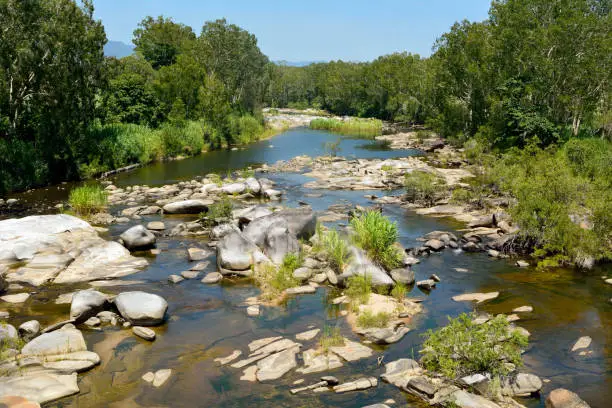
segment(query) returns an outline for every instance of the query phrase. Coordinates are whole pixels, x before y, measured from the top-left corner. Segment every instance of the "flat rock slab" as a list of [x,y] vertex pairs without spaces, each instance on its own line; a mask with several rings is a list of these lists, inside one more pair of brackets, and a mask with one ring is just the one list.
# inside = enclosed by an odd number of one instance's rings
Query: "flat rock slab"
[[19,396],[38,403],[43,404],[78,393],[79,389],[77,383],[77,373],[67,375],[59,374],[49,371],[40,371],[33,373],[27,373],[23,375],[12,377],[0,377],[0,397],[15,396]]
[[164,384],[165,384],[172,374],[172,370],[170,369],[162,369],[155,372],[154,377],[152,382],[154,387],[160,387]]
[[423,370],[415,360],[409,359],[401,359],[385,364],[385,373],[380,376],[383,380],[400,388],[403,389],[411,379],[421,374]]
[[221,366],[225,365],[233,361],[242,355],[242,351],[238,350],[234,350],[231,354],[225,357],[217,358],[214,359],[214,362]]
[[40,404],[22,397],[16,396],[8,396],[0,398],[0,407],[7,408],[40,408]]
[[294,346],[278,353],[269,356],[259,361],[257,365],[258,370],[256,374],[257,380],[261,382],[278,379],[297,366],[296,355],[299,350],[299,346]]
[[282,339],[282,335],[277,337],[272,337],[264,338],[253,341],[252,342],[248,344],[249,352],[253,352],[271,343],[279,340]]
[[308,341],[313,339],[320,333],[320,329],[316,328],[318,329],[314,329],[300,333],[295,336],[296,340],[303,341]]
[[256,382],[257,378],[256,373],[257,375],[258,367],[255,365],[249,367],[244,370],[242,375],[239,379],[243,381]]
[[350,362],[359,360],[363,358],[367,358],[373,356],[373,351],[368,347],[359,343],[351,341],[345,338],[344,341],[344,346],[331,347],[330,350],[344,359]]
[[303,352],[304,367],[299,367],[296,371],[303,374],[317,373],[330,370],[344,366],[341,360],[337,355],[332,353],[322,354],[317,350],[311,349]]
[[206,275],[201,281],[203,283],[210,284],[214,284],[219,282],[223,279],[223,275],[218,272],[211,272]]
[[452,299],[457,302],[466,301],[474,301],[478,303],[481,303],[485,301],[497,298],[499,296],[499,292],[489,292],[487,293],[472,293],[453,296]]
[[286,289],[285,292],[287,295],[304,294],[311,294],[316,292],[316,288],[312,286],[308,285],[304,286],[302,286],[290,288]]
[[249,356],[252,356],[262,354],[267,354],[280,352],[290,348],[297,347],[301,347],[301,344],[293,341],[289,339],[281,339],[281,340],[271,343],[258,349]]
[[62,328],[62,329],[40,335],[25,345],[20,353],[25,356],[47,356],[52,355],[65,354],[82,351],[87,351],[87,347],[82,334],[79,330],[71,328]]
[[533,307],[528,305],[524,305],[526,306],[521,306],[513,309],[512,312],[517,313],[528,313],[533,312]]
[[29,296],[30,298],[30,293],[20,293],[16,294],[13,294],[1,296],[0,299],[4,301],[5,302],[15,304],[23,303],[28,300]]
[[195,279],[199,277],[200,276],[200,272],[196,271],[183,271],[182,273],[181,271],[181,276],[185,279]]
[[374,377],[370,377],[366,378],[359,379],[354,381],[341,384],[333,387],[334,392],[339,393],[343,393],[353,391],[364,390],[372,387],[376,387],[379,381]]

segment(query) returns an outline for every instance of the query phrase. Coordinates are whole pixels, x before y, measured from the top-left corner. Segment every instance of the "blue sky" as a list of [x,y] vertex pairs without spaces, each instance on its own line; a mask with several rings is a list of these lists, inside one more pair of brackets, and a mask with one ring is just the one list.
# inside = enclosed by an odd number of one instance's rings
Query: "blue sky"
[[456,21],[462,20],[481,21],[487,18],[490,0],[309,0],[303,1],[273,0],[94,0],[96,17],[102,20],[109,39],[130,43],[133,31],[141,19],[148,15],[172,17],[176,21],[193,27],[198,35],[204,22],[223,17],[255,34],[262,50],[272,60],[301,61],[325,61],[339,59],[355,61],[367,61],[382,55],[398,51],[407,51],[426,56],[430,54],[434,41]]

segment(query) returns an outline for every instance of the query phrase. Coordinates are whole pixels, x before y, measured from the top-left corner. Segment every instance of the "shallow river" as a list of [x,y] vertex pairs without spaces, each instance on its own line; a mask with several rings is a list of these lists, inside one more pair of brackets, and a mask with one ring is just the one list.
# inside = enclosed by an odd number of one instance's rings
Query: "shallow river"
[[[288,407],[360,407],[393,398],[402,406],[422,406],[419,402],[386,383],[379,382],[378,387],[361,392],[336,395],[331,393],[290,395],[288,390],[297,378],[306,378],[306,384],[318,381],[318,374],[302,376],[293,371],[269,385],[240,381],[241,370],[215,366],[212,359],[230,354],[235,349],[243,349],[251,340],[276,335],[291,337],[311,326],[339,326],[346,337],[355,338],[336,308],[325,299],[337,295],[323,287],[313,295],[297,296],[279,308],[264,308],[261,317],[249,318],[241,301],[258,293],[252,285],[240,282],[206,285],[197,280],[187,280],[175,286],[167,282],[168,275],[189,269],[185,250],[197,239],[161,238],[157,242],[163,253],[151,259],[149,269],[126,279],[145,281],[138,285],[102,289],[109,293],[140,289],[160,294],[168,300],[170,318],[163,327],[156,328],[158,339],[150,343],[135,338],[130,331],[105,327],[103,331],[84,331],[90,349],[100,354],[103,364],[79,377],[80,394],[51,405],[59,407]],[[593,407],[608,407],[612,398],[612,305],[607,301],[612,295],[611,287],[602,282],[601,275],[612,275],[612,268],[594,270],[588,274],[566,270],[539,272],[533,269],[519,269],[509,260],[493,260],[485,254],[457,253],[448,250],[421,260],[414,268],[418,281],[436,273],[442,281],[430,294],[413,287],[408,296],[424,298],[425,311],[411,324],[412,330],[400,343],[378,349],[385,363],[401,357],[418,358],[423,331],[445,324],[447,317],[472,310],[506,314],[520,305],[532,305],[535,311],[516,323],[531,332],[529,349],[524,355],[525,371],[533,372],[545,380],[543,395],[555,388],[562,387],[575,391]],[[116,185],[147,184],[152,186],[188,179],[214,171],[222,173],[252,164],[269,163],[303,154],[314,156],[324,154],[322,143],[336,140],[337,136],[325,132],[297,129],[237,151],[219,151],[184,160],[152,165],[118,176]],[[286,193],[283,204],[294,208],[300,200],[309,203],[316,210],[323,210],[337,202],[371,205],[364,195],[370,192],[314,191],[301,187],[308,178],[295,174],[270,175]],[[384,212],[398,223],[402,244],[407,247],[415,246],[417,237],[433,230],[456,230],[464,226],[449,220],[423,217],[393,205],[386,205]],[[14,324],[37,318],[44,324],[68,317],[69,305],[55,305],[53,301],[61,291],[49,287],[25,308],[13,308]],[[382,150],[367,140],[342,139],[340,156],[370,158],[403,157],[417,152]],[[342,380],[352,380],[362,375],[379,376],[384,370],[373,357],[330,372]],[[452,301],[451,297],[458,293],[500,291],[499,298],[476,306]],[[143,373],[170,367],[175,371],[167,384],[157,390],[140,379]],[[585,335],[593,337],[592,354],[583,358],[569,351],[576,339]],[[531,407],[544,406],[544,399],[528,398],[519,401]],[[113,237],[128,227],[113,225],[109,233]],[[165,221],[184,221],[185,217],[166,217]],[[324,193],[322,198],[308,197],[308,193]],[[139,222],[160,219],[154,215]],[[456,272],[454,268],[465,268],[469,272]]]

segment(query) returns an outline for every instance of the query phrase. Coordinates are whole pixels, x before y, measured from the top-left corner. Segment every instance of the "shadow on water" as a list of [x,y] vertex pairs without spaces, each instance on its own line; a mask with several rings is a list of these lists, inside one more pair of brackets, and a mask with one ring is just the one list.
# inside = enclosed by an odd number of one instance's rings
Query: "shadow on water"
[[[79,377],[80,394],[50,405],[60,407],[187,407],[206,406],[241,407],[360,407],[393,398],[399,405],[418,406],[422,404],[382,381],[375,389],[341,395],[331,393],[291,396],[288,391],[293,381],[304,377],[307,384],[318,381],[319,374],[301,375],[293,371],[279,380],[264,384],[239,381],[242,370],[216,366],[212,359],[230,354],[235,348],[247,352],[247,344],[254,339],[281,335],[291,338],[310,327],[338,326],[347,337],[356,339],[335,307],[328,307],[328,289],[322,287],[313,295],[295,297],[279,308],[265,308],[259,318],[248,318],[242,301],[259,293],[249,282],[237,281],[216,285],[206,285],[192,279],[175,286],[167,282],[167,276],[190,268],[185,252],[189,246],[205,246],[205,240],[189,238],[161,238],[157,244],[162,251],[145,271],[127,278],[144,282],[128,287],[103,288],[106,293],[118,293],[125,290],[145,290],[163,295],[169,302],[169,321],[156,329],[159,337],[151,343],[134,338],[129,331],[105,328],[103,332],[91,330],[84,333],[89,347],[101,355],[102,365]],[[517,268],[508,260],[493,260],[485,255],[446,251],[424,258],[414,269],[418,281],[436,273],[442,281],[434,291],[425,292],[413,287],[407,296],[424,298],[425,312],[413,321],[412,330],[400,343],[376,351],[388,362],[398,358],[418,358],[423,332],[446,323],[447,317],[474,310],[492,313],[510,313],[514,307],[532,305],[535,312],[521,316],[519,324],[531,332],[530,346],[524,356],[526,370],[545,378],[543,396],[556,387],[564,387],[577,392],[595,408],[607,407],[612,394],[612,360],[610,351],[612,314],[610,287],[602,282],[601,275],[612,275],[610,266],[587,274],[569,270],[541,271]],[[186,160],[152,165],[118,177],[118,184],[162,184],[212,172],[245,167],[250,164],[285,160],[304,153],[313,156],[323,154],[322,143],[338,137],[325,132],[296,129],[243,150],[214,152]],[[294,207],[302,200],[318,211],[337,203],[372,205],[363,195],[394,193],[377,191],[318,191],[302,188],[308,178],[298,174],[272,174],[272,178],[286,191],[283,204]],[[455,230],[464,227],[459,223],[444,219],[423,217],[389,204],[383,211],[398,223],[401,243],[407,247],[418,245],[415,239],[432,230]],[[32,301],[26,309],[12,308],[11,315],[18,315],[17,323],[27,319],[39,319],[45,324],[68,315],[69,305],[54,305],[56,295],[75,289],[49,287],[43,300]],[[360,158],[405,156],[416,152],[363,149],[364,140],[342,138],[340,155]],[[364,375],[379,376],[383,371],[374,357],[346,365],[329,373],[346,382]],[[450,298],[458,293],[500,291],[497,299],[478,305],[454,302]],[[170,367],[175,371],[168,383],[157,390],[140,379],[143,373]],[[575,340],[584,334],[593,337],[592,355],[581,357],[569,351]],[[530,407],[544,406],[543,399],[532,398],[519,401]],[[115,237],[128,226],[111,227],[110,236]],[[314,340],[303,344],[305,349],[316,345]],[[159,216],[151,216],[137,222],[156,220]],[[213,262],[205,272],[216,270]],[[179,222],[182,217],[173,217],[170,222]],[[454,268],[465,268],[468,272],[457,272]]]

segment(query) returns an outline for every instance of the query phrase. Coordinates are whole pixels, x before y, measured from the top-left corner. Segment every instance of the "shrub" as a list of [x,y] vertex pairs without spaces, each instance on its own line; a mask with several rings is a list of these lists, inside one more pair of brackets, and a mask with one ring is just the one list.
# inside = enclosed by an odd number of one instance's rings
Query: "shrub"
[[260,267],[253,276],[261,290],[261,298],[267,301],[278,301],[282,296],[282,292],[286,289],[299,285],[299,281],[293,277],[293,272],[303,264],[303,260],[300,255],[289,253],[284,258],[282,264],[278,267],[271,264],[267,264]]
[[323,330],[323,332],[319,340],[319,347],[323,353],[327,353],[331,347],[336,347],[343,346],[345,342],[343,337],[341,334],[339,327],[331,327],[326,325]]
[[86,217],[94,213],[100,212],[107,206],[107,194],[100,185],[89,185],[85,186],[77,187],[70,191],[69,198],[69,204],[77,215]]
[[438,372],[449,378],[454,379],[477,373],[490,373],[494,376],[507,375],[510,370],[505,363],[511,363],[518,367],[522,365],[521,354],[521,349],[527,347],[527,338],[522,333],[511,329],[505,316],[500,315],[486,323],[480,325],[473,323],[472,316],[465,313],[454,319],[449,318],[449,324],[435,331],[429,330],[424,334],[425,338],[422,352],[422,362],[425,368],[432,371]]
[[223,199],[212,204],[208,207],[208,211],[200,214],[200,221],[207,227],[211,227],[218,224],[220,221],[231,220],[232,217],[233,205],[230,199],[224,197]]
[[353,230],[353,239],[356,245],[362,248],[374,262],[376,262],[386,269],[391,270],[401,265],[403,256],[400,249],[395,245],[398,238],[398,231],[396,223],[392,222],[378,211],[366,211],[366,212],[352,219],[350,223]]
[[264,132],[264,127],[258,119],[250,115],[244,115],[240,116],[236,115],[229,116],[229,132],[232,143],[240,145],[245,145],[258,140]]
[[365,310],[358,316],[357,321],[358,326],[362,328],[383,328],[388,326],[391,317],[389,313],[383,312],[379,312],[375,314],[369,310]]
[[367,303],[369,300],[370,295],[372,291],[372,281],[370,275],[353,275],[347,279],[346,289],[344,292],[349,299],[352,305],[356,306]]
[[205,129],[203,124],[199,122],[187,121],[188,122],[167,123],[161,126],[158,131],[161,135],[164,145],[165,155],[168,157],[173,157],[181,155],[195,155],[201,153],[204,147],[204,133]]
[[432,173],[415,170],[405,175],[404,183],[406,192],[406,196],[409,201],[421,203],[430,206],[434,204],[438,196],[438,193],[444,184],[443,180]]

